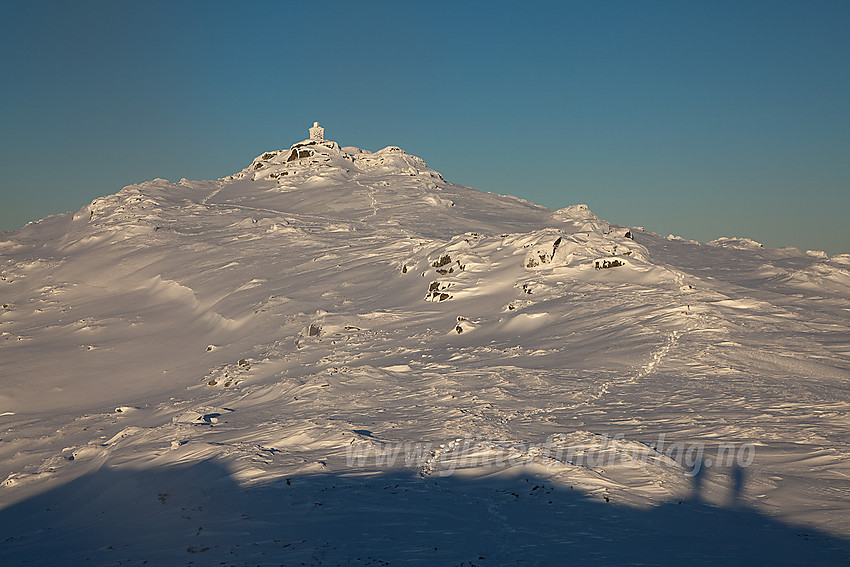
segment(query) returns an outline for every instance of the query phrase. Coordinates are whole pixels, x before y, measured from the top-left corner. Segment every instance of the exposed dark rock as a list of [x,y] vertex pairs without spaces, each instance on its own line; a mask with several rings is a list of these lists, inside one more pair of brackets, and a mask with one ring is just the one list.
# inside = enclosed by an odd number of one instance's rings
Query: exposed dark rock
[[605,269],[619,267],[626,264],[620,260],[616,259],[601,259],[594,261],[594,265],[595,269]]
[[445,284],[438,281],[433,281],[429,286],[428,293],[425,297],[426,300],[431,301],[437,300],[438,301],[444,301],[451,298],[452,296],[444,291],[451,286],[451,283]]
[[437,260],[432,263],[432,267],[436,268],[440,268],[452,262],[451,256],[447,254],[442,256]]

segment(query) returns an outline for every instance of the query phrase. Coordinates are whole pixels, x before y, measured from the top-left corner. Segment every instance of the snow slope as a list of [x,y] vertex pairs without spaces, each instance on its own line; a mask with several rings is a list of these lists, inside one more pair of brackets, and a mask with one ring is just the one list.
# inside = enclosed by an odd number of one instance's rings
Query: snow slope
[[285,150],[265,152],[238,174],[214,181],[156,180],[126,187],[73,213],[48,217],[0,240],[0,561],[4,564],[42,564],[62,553],[62,564],[561,565],[566,554],[585,564],[657,564],[746,562],[847,564],[850,552],[850,257],[765,249],[748,239],[723,239],[703,244],[604,223],[582,204],[555,211],[512,197],[484,193],[449,183],[420,159],[392,146],[373,153],[328,141],[304,140]]

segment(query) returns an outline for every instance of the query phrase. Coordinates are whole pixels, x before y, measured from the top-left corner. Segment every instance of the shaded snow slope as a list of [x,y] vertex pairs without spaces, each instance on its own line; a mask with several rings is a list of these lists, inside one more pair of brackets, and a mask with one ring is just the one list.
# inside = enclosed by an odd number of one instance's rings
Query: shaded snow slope
[[[204,549],[218,561],[327,564],[407,560],[432,548],[438,564],[559,563],[551,554],[579,550],[587,560],[622,562],[638,553],[649,520],[667,529],[722,530],[729,538],[751,525],[751,548],[738,541],[744,559],[769,545],[780,564],[813,553],[827,563],[848,558],[850,531],[850,261],[787,249],[769,250],[743,238],[694,243],[606,223],[581,204],[554,212],[528,202],[453,185],[419,159],[393,146],[374,152],[307,139],[286,150],[263,153],[241,172],[213,182],[152,180],[96,200],[82,210],[33,223],[0,241],[0,469],[0,523],[8,537],[0,557],[38,562],[37,548],[64,540],[72,552],[69,562],[165,561],[157,553],[178,554],[187,563]],[[146,538],[120,528],[131,505],[143,524],[175,526],[157,536],[162,550],[152,552]],[[381,534],[344,530],[356,513],[366,513]],[[693,552],[678,544],[648,563],[674,563]],[[456,502],[479,523],[460,521],[450,508]],[[587,544],[588,536],[622,544],[604,550]],[[710,541],[697,538],[695,555],[710,554]],[[78,494],[100,494],[83,506]],[[299,524],[323,530],[308,536]]]

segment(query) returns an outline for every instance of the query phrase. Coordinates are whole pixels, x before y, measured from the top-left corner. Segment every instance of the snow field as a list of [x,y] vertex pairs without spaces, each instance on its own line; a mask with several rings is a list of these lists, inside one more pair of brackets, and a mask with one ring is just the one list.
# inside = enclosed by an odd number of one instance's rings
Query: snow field
[[590,564],[748,562],[768,551],[770,562],[841,564],[849,556],[850,434],[850,273],[844,258],[768,249],[741,238],[695,244],[601,221],[583,204],[554,212],[515,198],[483,193],[446,182],[419,159],[391,146],[375,153],[304,141],[287,150],[265,153],[231,178],[203,182],[153,180],[96,200],[80,211],[35,222],[0,243],[0,523],[5,537],[0,559],[43,565],[53,549],[64,548],[69,564],[400,564],[558,564],[568,555]]

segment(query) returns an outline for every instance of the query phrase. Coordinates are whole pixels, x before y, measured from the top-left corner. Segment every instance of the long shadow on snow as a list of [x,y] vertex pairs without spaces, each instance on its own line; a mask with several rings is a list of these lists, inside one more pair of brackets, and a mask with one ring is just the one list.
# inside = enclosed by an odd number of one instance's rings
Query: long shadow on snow
[[420,477],[402,470],[367,477],[330,474],[296,477],[266,485],[244,488],[237,486],[225,468],[211,461],[190,466],[137,471],[103,469],[0,511],[0,565],[479,565],[666,565],[693,564],[850,565],[850,542],[808,528],[792,527],[745,507],[721,508],[701,503],[697,497],[642,510],[587,497],[568,487],[556,487],[531,476],[469,480],[458,477]]

